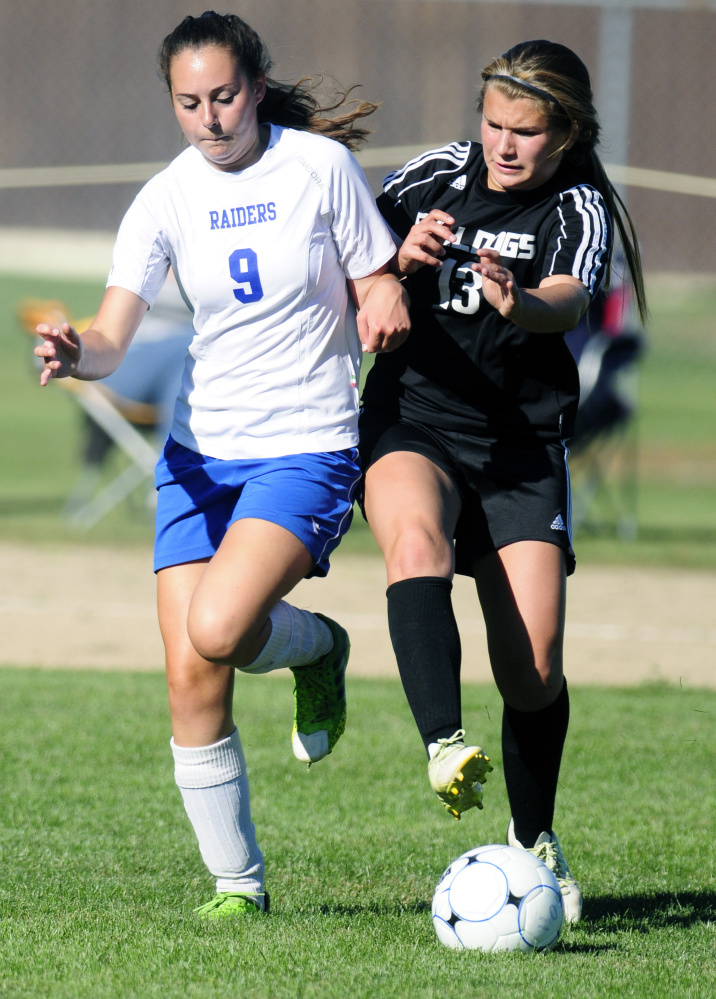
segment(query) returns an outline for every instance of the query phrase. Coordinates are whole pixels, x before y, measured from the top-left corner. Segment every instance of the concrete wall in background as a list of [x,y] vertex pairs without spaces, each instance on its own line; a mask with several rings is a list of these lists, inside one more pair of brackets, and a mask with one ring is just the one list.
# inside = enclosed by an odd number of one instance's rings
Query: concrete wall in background
[[[361,96],[384,103],[374,118],[371,146],[435,143],[478,135],[478,123],[473,110],[481,66],[520,39],[545,36],[573,47],[590,67],[596,93],[605,92],[599,69],[609,65],[599,52],[603,13],[598,6],[531,3],[472,3],[450,0],[248,0],[223,3],[218,9],[239,13],[259,31],[271,50],[277,79],[321,74],[344,85],[361,84]],[[156,68],[156,50],[161,40],[186,13],[200,14],[204,5],[175,0],[2,0],[0,30],[0,168],[167,161],[181,149],[180,134]],[[712,70],[716,25],[716,12],[695,7],[685,11],[636,9],[632,15],[631,89],[624,93],[628,165],[716,178],[716,75]],[[716,271],[716,200],[628,187],[627,196],[642,239],[646,266],[651,270]],[[0,226],[115,229],[140,184],[0,190]],[[385,169],[367,171],[376,191]],[[605,162],[616,162],[613,148],[601,151]]]

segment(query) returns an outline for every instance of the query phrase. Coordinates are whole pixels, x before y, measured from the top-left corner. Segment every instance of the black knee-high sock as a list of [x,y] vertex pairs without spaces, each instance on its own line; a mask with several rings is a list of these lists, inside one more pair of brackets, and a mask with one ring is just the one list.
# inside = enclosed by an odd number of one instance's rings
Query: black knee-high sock
[[523,846],[532,847],[542,831],[552,831],[556,793],[563,748],[569,723],[569,697],[566,679],[561,692],[551,706],[536,712],[520,712],[504,704],[502,734],[503,764],[507,791],[512,813],[515,836]]
[[430,743],[452,735],[461,727],[460,673],[461,653],[460,639],[451,601],[452,582],[446,578],[426,576],[406,579],[393,584],[387,588],[389,630],[404,690],[426,749]]

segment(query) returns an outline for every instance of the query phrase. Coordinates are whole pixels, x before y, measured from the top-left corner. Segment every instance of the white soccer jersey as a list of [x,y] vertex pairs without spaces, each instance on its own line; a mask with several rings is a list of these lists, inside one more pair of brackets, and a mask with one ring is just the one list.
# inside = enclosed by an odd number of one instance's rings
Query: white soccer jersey
[[191,146],[143,188],[124,218],[118,234],[108,285],[124,287],[153,304],[171,263],[194,315],[195,337],[191,343],[171,434],[180,444],[217,459],[275,457],[286,454],[340,450],[357,442],[358,378],[361,350],[346,278],[361,279],[389,261],[395,249],[361,169],[349,151],[338,142],[306,132],[271,126],[271,141],[259,162],[237,173],[220,172]]

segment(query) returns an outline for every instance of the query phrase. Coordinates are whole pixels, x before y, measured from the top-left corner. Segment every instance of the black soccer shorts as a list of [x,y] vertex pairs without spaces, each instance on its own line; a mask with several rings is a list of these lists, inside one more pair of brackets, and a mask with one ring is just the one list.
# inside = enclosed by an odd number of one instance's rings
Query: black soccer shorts
[[567,575],[575,571],[575,559],[571,536],[571,499],[567,447],[561,442],[536,439],[490,439],[423,425],[374,412],[367,416],[365,412],[361,416],[359,448],[364,471],[386,454],[398,451],[409,451],[423,455],[444,471],[454,483],[462,500],[462,510],[455,530],[456,572],[470,577],[475,559],[518,541],[536,540],[554,544],[565,552]]

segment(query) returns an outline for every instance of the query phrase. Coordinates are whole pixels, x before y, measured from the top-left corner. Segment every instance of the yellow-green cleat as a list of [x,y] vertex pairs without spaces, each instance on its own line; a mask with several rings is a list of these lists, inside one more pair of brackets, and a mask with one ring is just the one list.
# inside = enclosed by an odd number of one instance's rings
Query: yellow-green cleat
[[297,759],[310,764],[323,758],[330,753],[345,729],[346,719],[345,673],[350,651],[350,642],[347,632],[333,620],[321,614],[316,614],[329,628],[333,637],[333,644],[330,650],[313,662],[299,667],[293,667],[295,708],[292,741],[293,752]]
[[269,912],[269,893],[254,894],[246,893],[223,892],[216,895],[213,899],[194,910],[195,914],[202,919],[220,920],[238,918],[260,914],[265,914]]
[[460,729],[449,738],[437,740],[438,748],[428,764],[428,773],[431,785],[446,810],[457,819],[467,810],[473,807],[482,808],[482,785],[488,773],[492,771],[489,759],[479,746],[465,746],[464,739],[465,731]]

